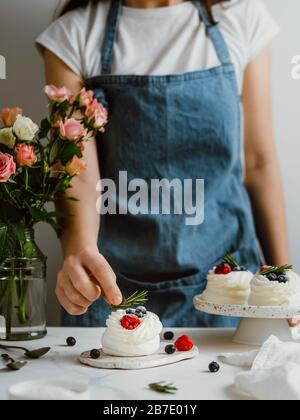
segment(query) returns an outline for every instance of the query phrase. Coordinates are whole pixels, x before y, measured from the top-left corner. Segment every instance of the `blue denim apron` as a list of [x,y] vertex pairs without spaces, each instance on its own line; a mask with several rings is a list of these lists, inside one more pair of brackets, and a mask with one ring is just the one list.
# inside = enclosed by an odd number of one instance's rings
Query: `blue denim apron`
[[[118,284],[125,296],[139,290],[149,290],[148,309],[157,313],[166,327],[228,327],[236,325],[237,319],[209,315],[196,311],[193,307],[193,297],[205,289],[207,272],[222,259],[226,250],[232,252],[241,264],[255,271],[261,264],[249,198],[243,183],[240,100],[235,73],[226,44],[218,27],[211,25],[201,1],[194,2],[199,12],[199,25],[204,23],[218,55],[220,66],[211,69],[176,75],[161,76],[111,75],[110,68],[121,8],[121,0],[112,0],[108,18],[102,53],[102,75],[86,80],[86,88],[95,90],[97,98],[108,105],[109,113],[109,123],[105,135],[99,141],[98,151],[102,178],[113,179],[118,185],[119,171],[127,171],[129,180],[140,178],[150,183],[152,179],[205,179],[205,221],[199,226],[187,226],[185,222],[186,215],[121,214],[101,216],[99,248],[117,274]],[[103,326],[110,310],[107,304],[102,299],[92,306],[87,314],[80,317],[73,317],[63,314],[63,324],[70,326]],[[117,209],[125,205],[117,199]]]

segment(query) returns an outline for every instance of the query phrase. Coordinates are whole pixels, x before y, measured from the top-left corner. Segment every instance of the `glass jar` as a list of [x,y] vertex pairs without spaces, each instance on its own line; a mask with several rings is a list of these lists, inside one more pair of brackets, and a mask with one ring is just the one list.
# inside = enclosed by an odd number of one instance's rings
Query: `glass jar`
[[46,299],[47,295],[46,274],[46,258],[35,243],[34,234],[34,229],[27,229],[24,236],[24,240],[16,250],[15,257],[7,259],[0,267],[0,340],[15,341],[22,341],[38,339],[46,336]]

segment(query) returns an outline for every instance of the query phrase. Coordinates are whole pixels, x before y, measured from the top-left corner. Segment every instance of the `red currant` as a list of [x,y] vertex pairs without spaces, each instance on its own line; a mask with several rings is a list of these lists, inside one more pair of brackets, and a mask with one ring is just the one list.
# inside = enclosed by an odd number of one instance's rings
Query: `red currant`
[[224,275],[228,274],[232,272],[232,269],[229,264],[223,262],[217,266],[215,270],[215,274],[220,274]]

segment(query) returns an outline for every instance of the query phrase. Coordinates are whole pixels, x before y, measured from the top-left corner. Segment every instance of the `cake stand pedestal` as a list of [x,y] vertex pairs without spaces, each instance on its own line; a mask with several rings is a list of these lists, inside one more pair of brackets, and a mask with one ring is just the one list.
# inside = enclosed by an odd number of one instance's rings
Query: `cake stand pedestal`
[[218,304],[208,302],[203,299],[201,294],[194,298],[194,305],[196,309],[205,313],[224,316],[242,318],[233,338],[235,343],[253,346],[260,346],[273,334],[283,341],[294,341],[300,339],[300,328],[291,329],[288,323],[288,319],[300,316],[300,308],[293,306],[286,306],[266,307]]

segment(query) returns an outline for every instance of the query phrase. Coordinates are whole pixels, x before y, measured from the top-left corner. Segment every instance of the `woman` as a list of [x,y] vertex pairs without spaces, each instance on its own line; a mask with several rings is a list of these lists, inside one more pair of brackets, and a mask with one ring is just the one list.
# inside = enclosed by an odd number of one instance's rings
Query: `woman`
[[[279,265],[289,262],[283,194],[273,137],[270,80],[271,58],[271,41],[279,29],[260,0],[204,1],[148,0],[72,1],[68,3],[61,16],[37,39],[45,57],[47,82],[58,86],[67,85],[75,94],[84,86],[95,91],[98,98],[108,104],[110,123],[103,138],[90,144],[84,153],[89,169],[74,183],[72,192],[81,202],[58,204],[73,215],[65,226],[61,240],[65,259],[64,265],[58,276],[56,293],[65,311],[63,325],[94,326],[103,325],[110,309],[100,295],[109,303],[117,305],[122,301],[122,293],[127,295],[137,290],[146,289],[150,293],[149,308],[159,314],[165,326],[189,326],[222,327],[235,325],[234,319],[204,315],[193,310],[192,297],[204,291],[206,273],[229,251],[244,265],[253,271],[257,270],[261,262],[257,236],[267,263]],[[128,180],[143,179],[150,185],[152,179],[205,180],[205,218],[202,224],[187,225],[185,214],[176,214],[175,208],[168,214],[119,214],[126,205],[122,197],[117,197],[118,214],[107,214],[101,217],[100,239],[98,235],[100,218],[94,209],[97,199],[96,184],[99,177],[118,181],[121,170],[127,172]],[[244,137],[241,133],[241,101],[244,109]]]

